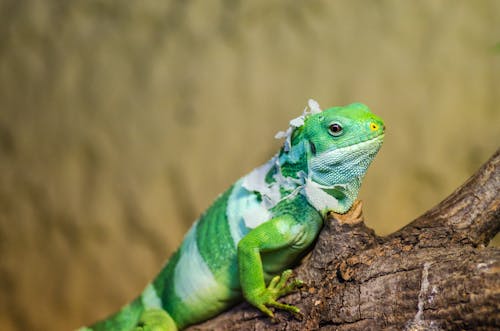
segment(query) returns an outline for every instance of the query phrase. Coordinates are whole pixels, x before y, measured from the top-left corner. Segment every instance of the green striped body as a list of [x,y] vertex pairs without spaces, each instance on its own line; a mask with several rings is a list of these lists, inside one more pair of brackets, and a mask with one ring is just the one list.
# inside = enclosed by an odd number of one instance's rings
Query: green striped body
[[[307,201],[303,195],[297,193],[292,199],[284,199],[268,210],[263,207],[258,193],[245,189],[242,185],[245,179],[244,177],[216,199],[209,209],[196,221],[186,235],[180,247],[173,255],[153,282],[148,286],[140,297],[112,318],[93,326],[91,330],[133,330],[134,324],[116,326],[115,322],[138,320],[139,316],[145,309],[161,307],[170,315],[179,329],[198,322],[211,318],[242,300],[242,296],[238,266],[237,246],[240,240],[253,229],[279,215],[288,214],[297,219],[297,232],[301,233],[303,238],[297,249],[291,248],[263,256],[265,281],[295,263],[315,239],[322,225],[322,217]],[[262,167],[268,169],[272,161]],[[289,195],[291,191],[283,191],[283,195]]]

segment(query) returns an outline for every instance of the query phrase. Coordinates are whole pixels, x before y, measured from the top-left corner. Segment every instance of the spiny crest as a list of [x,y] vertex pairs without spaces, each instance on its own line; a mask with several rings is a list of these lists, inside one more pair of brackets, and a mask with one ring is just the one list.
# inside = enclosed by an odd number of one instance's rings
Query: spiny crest
[[289,122],[290,126],[286,131],[279,131],[275,136],[276,139],[281,139],[286,138],[284,145],[284,151],[286,152],[290,151],[291,147],[291,140],[294,130],[304,125],[307,116],[317,114],[322,111],[317,101],[312,99],[308,99],[308,104],[305,108],[302,115],[298,117],[293,119]]

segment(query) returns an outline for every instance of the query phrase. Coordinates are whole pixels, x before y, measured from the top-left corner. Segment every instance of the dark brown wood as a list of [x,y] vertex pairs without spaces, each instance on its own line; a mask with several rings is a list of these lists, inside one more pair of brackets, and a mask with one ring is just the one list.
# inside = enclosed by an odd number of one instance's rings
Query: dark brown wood
[[[200,325],[192,326],[190,330],[410,330],[500,330],[500,249],[485,247],[500,229],[500,149],[465,183],[442,202],[402,229],[387,237],[379,237],[364,224],[361,203],[357,202],[347,215],[330,214],[312,252],[295,271],[297,277],[305,281],[306,285],[298,292],[281,299],[281,301],[299,306],[305,317],[300,321],[283,312],[276,312],[276,320],[272,321],[247,304],[242,304]],[[391,207],[388,201],[388,213]]]

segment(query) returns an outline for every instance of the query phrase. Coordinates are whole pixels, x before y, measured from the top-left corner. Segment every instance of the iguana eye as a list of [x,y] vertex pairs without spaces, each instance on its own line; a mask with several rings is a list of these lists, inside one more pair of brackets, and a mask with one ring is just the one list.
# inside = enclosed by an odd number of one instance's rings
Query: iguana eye
[[341,135],[343,130],[342,126],[338,123],[333,123],[329,125],[329,133],[333,136],[337,136]]

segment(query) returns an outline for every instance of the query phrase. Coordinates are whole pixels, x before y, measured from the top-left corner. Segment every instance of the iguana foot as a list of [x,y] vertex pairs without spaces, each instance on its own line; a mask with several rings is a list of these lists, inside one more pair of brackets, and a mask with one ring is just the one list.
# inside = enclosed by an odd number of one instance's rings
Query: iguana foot
[[300,309],[294,306],[281,303],[276,301],[277,299],[302,287],[303,283],[301,280],[295,279],[287,284],[288,281],[292,275],[292,270],[285,270],[281,276],[276,276],[272,279],[267,288],[253,296],[246,299],[257,307],[257,308],[270,317],[274,319],[274,313],[267,307],[272,307],[290,312],[297,317],[301,317]]
[[176,331],[177,329],[175,323],[165,310],[157,308],[152,309],[148,309],[142,313],[140,318],[134,331]]

